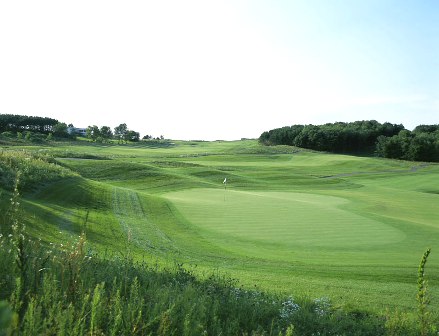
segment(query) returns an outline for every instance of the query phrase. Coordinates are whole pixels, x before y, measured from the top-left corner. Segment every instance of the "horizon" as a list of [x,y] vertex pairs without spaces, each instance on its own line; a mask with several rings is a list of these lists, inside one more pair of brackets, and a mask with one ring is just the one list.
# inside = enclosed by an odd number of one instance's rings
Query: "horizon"
[[420,124],[437,124],[439,113],[439,24],[439,3],[432,1],[420,3],[410,0],[404,2],[371,0],[366,3],[355,3],[345,0],[329,3],[322,0],[292,2],[284,0],[276,2],[261,1],[255,2],[226,0],[221,3],[195,0],[182,3],[174,0],[162,2],[78,1],[70,4],[49,0],[40,2],[4,2],[0,4],[0,43],[4,50],[0,55],[0,113],[47,116],[77,127],[108,125],[113,128],[123,122],[139,133],[179,140],[238,140],[242,138],[257,138],[263,131],[296,124],[319,124],[365,120],[402,124],[409,130]]
[[[170,138],[163,134],[158,135],[154,135],[146,133],[140,133],[140,140],[143,136],[148,135],[152,136],[153,139],[157,138],[163,135],[165,140],[188,141],[228,141],[251,140],[257,140],[263,132],[284,127],[289,127],[295,125],[301,125],[305,126],[310,125],[320,126],[324,124],[315,124],[305,123],[306,124],[301,124],[285,125],[266,130],[262,132],[258,136],[254,137],[242,137],[234,139],[204,139],[188,138],[184,139]],[[395,123],[388,121],[381,122],[377,121],[382,124],[386,122],[396,125],[403,125],[406,130],[413,131],[415,127],[422,125],[428,125],[426,124],[420,124],[416,125],[412,128],[407,128],[404,124],[400,123]],[[74,128],[79,129],[85,129],[91,125],[83,126],[73,125]],[[112,126],[103,124],[99,124],[98,127],[109,126],[113,132],[114,128],[119,125]],[[31,117],[48,117],[41,115],[27,115],[19,114],[19,115]],[[337,121],[335,122],[329,122],[325,124],[332,124],[340,122],[345,123],[351,123],[351,122],[341,121]],[[365,119],[361,120],[356,120],[352,122],[360,121],[374,121],[374,119]],[[71,124],[65,121],[54,118],[60,123]],[[138,132],[138,130],[128,127],[128,129]],[[438,125],[436,124],[427,124],[430,125]],[[3,114],[5,113],[0,113],[0,115]]]

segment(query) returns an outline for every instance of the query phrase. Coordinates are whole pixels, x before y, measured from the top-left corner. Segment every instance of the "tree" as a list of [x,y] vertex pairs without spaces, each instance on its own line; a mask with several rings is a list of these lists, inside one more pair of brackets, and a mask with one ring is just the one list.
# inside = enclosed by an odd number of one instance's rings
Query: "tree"
[[113,133],[110,127],[108,126],[102,126],[100,129],[100,135],[102,138],[104,142],[108,142],[113,136]]
[[140,135],[139,133],[132,130],[128,130],[125,135],[124,141],[131,141],[135,142],[139,141],[140,137]]
[[126,135],[128,131],[127,125],[128,124],[124,123],[114,128],[114,135],[118,140],[119,143],[124,140],[126,141]]
[[388,137],[384,143],[382,138],[380,138],[380,141],[384,144],[383,148],[384,156],[388,158],[401,159],[404,155],[403,147],[403,143],[402,139],[398,136],[394,136],[392,137]]
[[412,131],[415,133],[433,133],[439,130],[439,125],[419,125]]
[[25,139],[26,141],[30,141],[32,133],[29,131],[27,131],[25,135]]
[[92,126],[88,126],[86,130],[86,137],[90,139],[94,142],[101,136],[100,131],[98,126],[94,125]]
[[437,146],[435,137],[430,133],[418,133],[412,140],[408,149],[408,153],[406,155],[408,160],[419,161],[438,161],[439,158],[438,151],[439,148]]
[[[377,143],[377,154],[383,157],[409,160],[414,161],[422,161],[439,162],[439,134],[436,134],[435,130],[428,129],[421,127],[417,127],[417,131],[412,132],[405,130],[400,131],[399,134],[391,137],[379,136]],[[422,128],[426,132],[421,132]]]
[[67,125],[64,123],[58,123],[53,126],[53,135],[57,137],[61,137],[63,138],[68,137]]

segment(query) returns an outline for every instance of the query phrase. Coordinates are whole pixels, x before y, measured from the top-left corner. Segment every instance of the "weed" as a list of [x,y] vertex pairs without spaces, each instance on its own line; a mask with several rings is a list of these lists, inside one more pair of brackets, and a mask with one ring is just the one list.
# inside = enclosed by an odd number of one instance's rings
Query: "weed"
[[418,312],[420,332],[420,336],[426,336],[430,334],[435,332],[435,326],[431,322],[431,315],[428,310],[428,306],[430,302],[427,289],[428,289],[427,282],[425,278],[425,267],[432,248],[428,248],[424,253],[420,262],[418,270],[418,278],[417,282],[418,286],[417,293]]

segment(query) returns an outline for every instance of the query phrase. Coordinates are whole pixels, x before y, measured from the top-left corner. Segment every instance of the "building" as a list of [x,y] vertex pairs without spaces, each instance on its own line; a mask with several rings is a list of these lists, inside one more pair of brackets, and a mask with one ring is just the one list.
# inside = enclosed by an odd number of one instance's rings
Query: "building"
[[73,127],[69,127],[68,126],[67,131],[69,134],[74,134],[76,135],[85,137],[86,135],[86,128],[79,128]]

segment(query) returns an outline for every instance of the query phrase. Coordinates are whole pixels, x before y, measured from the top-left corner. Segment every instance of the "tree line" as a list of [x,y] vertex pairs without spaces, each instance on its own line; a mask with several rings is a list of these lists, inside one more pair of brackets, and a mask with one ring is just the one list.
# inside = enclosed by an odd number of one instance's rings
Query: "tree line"
[[87,127],[86,132],[86,136],[90,139],[95,142],[109,142],[110,139],[116,139],[119,143],[124,142],[132,141],[136,142],[140,140],[140,133],[132,130],[129,130],[126,123],[123,123],[114,128],[114,133],[109,126],[103,126],[99,127],[95,125]]
[[[103,126],[99,127],[96,125],[88,126],[86,129],[86,137],[90,139],[95,142],[105,143],[111,141],[109,140],[114,139],[121,143],[130,141],[133,142],[138,142],[140,139],[140,133],[136,131],[128,129],[127,125],[128,124],[124,123],[119,125],[112,130],[109,126]],[[164,136],[162,135],[159,137],[154,138],[153,136],[149,135],[145,135],[141,140],[164,140]]]
[[363,121],[327,123],[323,125],[296,125],[273,129],[262,133],[259,138],[259,142],[265,145],[287,145],[322,151],[326,151],[338,153],[374,153],[381,157],[421,161],[439,161],[439,125],[419,125],[413,132],[406,130],[402,124],[380,123],[374,120]]
[[439,162],[439,125],[418,125],[413,131],[403,130],[396,135],[389,137],[378,137],[376,145],[376,154],[380,156],[388,158],[401,159],[413,161],[422,161]]
[[[68,125],[53,118],[32,116],[7,114],[0,114],[0,135],[6,138],[14,138],[27,141],[36,142],[50,141],[59,138],[67,138],[74,139],[81,134],[77,133],[78,129],[71,124]],[[105,143],[113,139],[120,143],[125,142],[136,142],[140,140],[140,133],[136,131],[128,129],[127,124],[123,123],[113,129],[108,126],[103,126],[99,127],[95,125],[89,126],[86,129],[85,136],[95,142]],[[164,140],[163,136],[155,138],[150,135],[146,135],[141,139],[148,140]]]
[[54,131],[55,125],[60,124],[58,120],[52,118],[31,116],[20,115],[4,114],[0,114],[0,132],[14,132],[12,133],[28,131],[35,132],[44,134],[48,134]]
[[0,135],[7,138],[16,138],[20,141],[22,139],[26,141],[37,142],[41,142],[47,140],[51,140],[55,138],[68,138],[72,136],[67,132],[68,126],[64,123],[52,118],[22,115],[0,114]]

